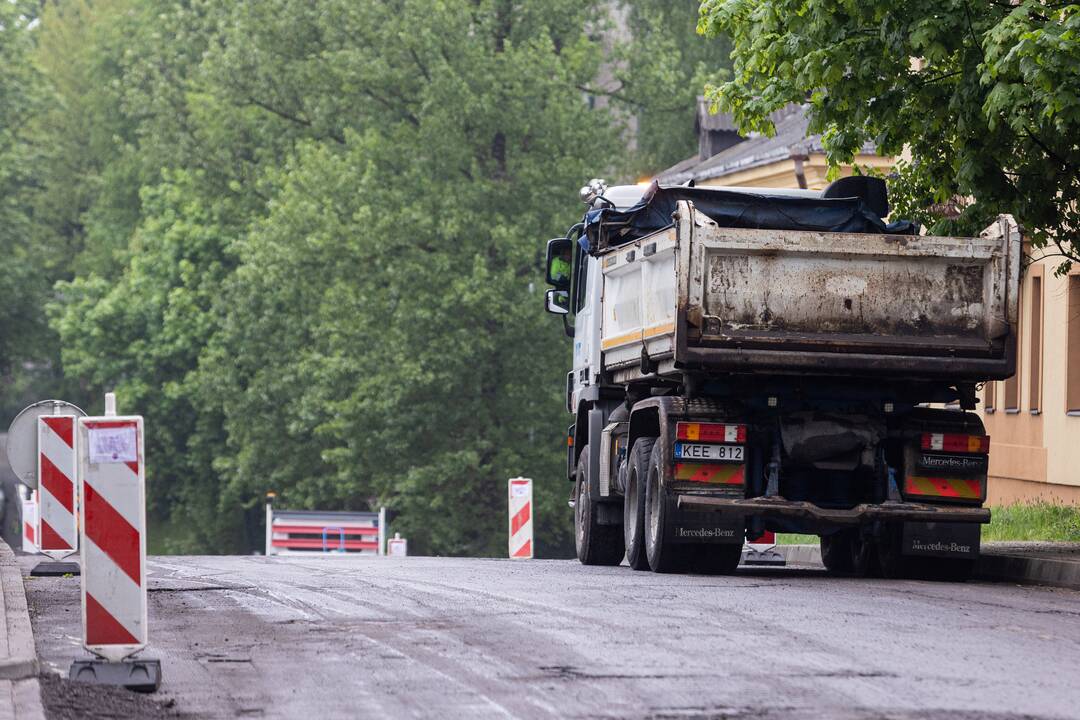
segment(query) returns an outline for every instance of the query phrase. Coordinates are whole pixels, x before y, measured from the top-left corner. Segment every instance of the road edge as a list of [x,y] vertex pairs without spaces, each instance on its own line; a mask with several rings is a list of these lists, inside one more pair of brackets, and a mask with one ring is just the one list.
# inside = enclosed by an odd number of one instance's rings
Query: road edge
[[[989,581],[1044,585],[1076,590],[1080,590],[1080,562],[1028,556],[990,550],[980,554],[974,573],[975,578]],[[820,547],[815,545],[777,545],[777,549],[782,553],[788,563],[821,565]]]
[[[39,666],[21,569],[11,548],[0,538],[0,610],[3,614],[5,630],[2,642],[3,656],[0,660],[0,678],[4,691],[0,693],[0,714],[22,720],[44,720],[44,710],[41,699],[38,678]],[[5,707],[10,708],[10,712],[5,712]]]

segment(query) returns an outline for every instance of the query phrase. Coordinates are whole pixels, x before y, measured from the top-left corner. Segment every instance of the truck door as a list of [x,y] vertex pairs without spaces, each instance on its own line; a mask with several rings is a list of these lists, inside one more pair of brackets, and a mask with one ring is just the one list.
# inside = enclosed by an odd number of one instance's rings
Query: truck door
[[574,313],[573,389],[572,408],[577,408],[583,389],[594,381],[596,370],[599,366],[599,312],[600,274],[598,270],[598,260],[581,251],[580,246],[575,246],[576,259],[574,281],[572,291],[572,306]]

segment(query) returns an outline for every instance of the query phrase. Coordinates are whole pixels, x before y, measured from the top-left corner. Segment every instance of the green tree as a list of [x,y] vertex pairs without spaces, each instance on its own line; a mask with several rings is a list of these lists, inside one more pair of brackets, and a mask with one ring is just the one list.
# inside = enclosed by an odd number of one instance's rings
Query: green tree
[[625,104],[636,119],[637,171],[649,174],[673,165],[696,152],[698,139],[695,130],[697,99],[707,82],[716,82],[725,77],[730,69],[730,47],[725,38],[705,39],[695,32],[699,0],[629,0],[625,5],[628,41],[617,47],[614,54],[616,87],[612,92],[616,100]]
[[789,102],[809,102],[812,132],[822,132],[831,164],[848,163],[864,141],[873,140],[883,154],[898,156],[907,146],[914,161],[902,165],[894,184],[909,210],[971,197],[959,218],[931,217],[935,231],[972,232],[1000,211],[1014,214],[1035,241],[1072,260],[1080,259],[1080,98],[1080,5],[1034,1],[971,3],[964,0],[841,2],[826,0],[705,0],[700,7],[699,31],[709,36],[731,36],[735,65],[732,79],[709,90],[719,109],[732,112],[744,130],[772,131],[767,114]]

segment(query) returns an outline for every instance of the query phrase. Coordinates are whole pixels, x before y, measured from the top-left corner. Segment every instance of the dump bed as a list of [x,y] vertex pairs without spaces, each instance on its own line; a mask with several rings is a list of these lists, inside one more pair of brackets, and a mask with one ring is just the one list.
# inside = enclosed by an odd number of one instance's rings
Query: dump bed
[[945,379],[956,382],[1006,378],[1014,372],[1021,241],[1017,225],[1005,216],[977,238],[722,228],[686,200],[679,201],[672,226],[598,255],[603,279],[601,346],[604,367],[622,382],[653,368],[662,373],[691,368],[728,372],[798,373]]

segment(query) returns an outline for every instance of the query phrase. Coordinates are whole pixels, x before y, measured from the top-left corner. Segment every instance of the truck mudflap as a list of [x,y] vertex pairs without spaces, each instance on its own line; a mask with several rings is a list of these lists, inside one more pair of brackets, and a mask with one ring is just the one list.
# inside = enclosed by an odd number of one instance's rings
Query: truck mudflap
[[702,495],[679,494],[676,499],[677,507],[681,510],[696,512],[713,512],[728,515],[789,517],[815,520],[836,525],[859,525],[874,520],[938,523],[989,523],[991,516],[990,509],[978,507],[943,506],[908,502],[887,502],[879,504],[861,504],[849,509],[824,508],[809,502],[788,500],[777,497],[730,498]]

